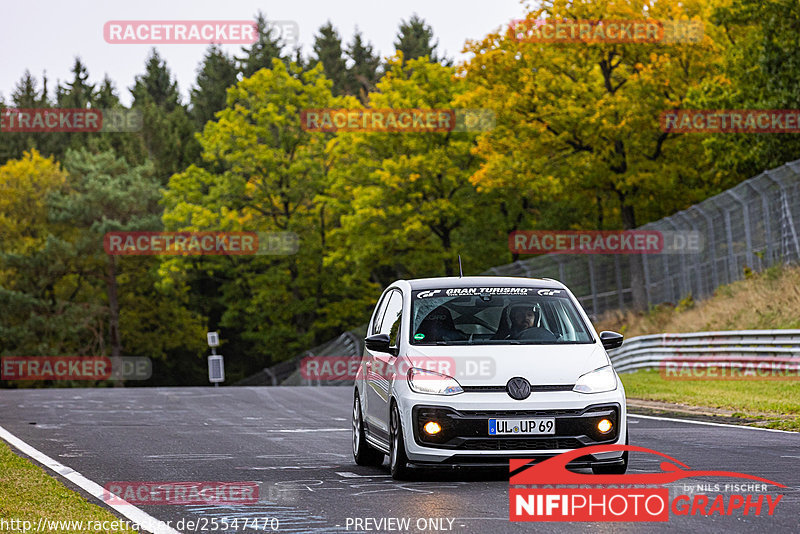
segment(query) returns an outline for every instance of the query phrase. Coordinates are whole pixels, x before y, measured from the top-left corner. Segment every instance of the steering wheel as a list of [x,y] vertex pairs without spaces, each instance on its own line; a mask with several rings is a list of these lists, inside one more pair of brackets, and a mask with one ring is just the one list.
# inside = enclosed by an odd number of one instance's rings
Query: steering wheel
[[553,333],[546,329],[541,327],[530,327],[521,331],[516,337],[516,339],[534,339],[544,341],[555,341],[558,339]]

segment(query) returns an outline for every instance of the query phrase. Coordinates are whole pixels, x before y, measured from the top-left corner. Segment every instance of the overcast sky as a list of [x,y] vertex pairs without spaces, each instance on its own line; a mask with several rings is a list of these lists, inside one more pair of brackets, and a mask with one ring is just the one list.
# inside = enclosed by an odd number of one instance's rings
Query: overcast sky
[[[88,68],[91,82],[100,81],[106,72],[114,82],[123,102],[130,103],[129,89],[133,84],[134,76],[143,72],[145,59],[153,44],[108,44],[103,37],[103,24],[110,20],[251,20],[259,9],[271,20],[295,21],[299,27],[299,43],[306,55],[310,53],[314,34],[329,19],[338,30],[345,43],[349,42],[357,26],[383,57],[394,52],[393,42],[400,22],[417,13],[431,25],[439,42],[439,52],[458,60],[467,57],[461,52],[467,38],[477,39],[523,15],[525,9],[520,0],[407,0],[403,1],[369,0],[291,0],[279,2],[248,0],[135,0],[122,2],[118,0],[40,0],[34,1],[2,0],[3,29],[0,33],[0,48],[3,52],[0,73],[0,94],[8,101],[15,85],[28,68],[41,84],[42,73],[46,70],[51,96],[57,80],[68,81],[75,56],[80,56]],[[174,44],[156,46],[178,82],[181,93],[186,97],[206,48],[204,44]],[[224,45],[228,53],[238,53],[241,45]]]

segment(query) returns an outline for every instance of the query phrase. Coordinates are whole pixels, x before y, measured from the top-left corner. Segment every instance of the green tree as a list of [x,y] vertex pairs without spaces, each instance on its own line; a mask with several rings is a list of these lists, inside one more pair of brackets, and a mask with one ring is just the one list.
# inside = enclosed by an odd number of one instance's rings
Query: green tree
[[62,87],[60,84],[56,87],[56,101],[58,106],[64,108],[87,108],[90,104],[94,103],[96,94],[95,84],[88,83],[89,75],[87,68],[77,56],[71,71],[73,75],[73,80]]
[[434,42],[433,28],[415,13],[408,21],[402,20],[394,44],[396,51],[402,52],[404,60],[407,61],[421,57],[428,57],[430,61],[436,63],[440,62],[446,65],[451,65],[452,61],[442,57],[439,57],[436,51],[438,47],[438,40]]
[[329,20],[327,23],[319,28],[319,34],[315,36],[313,48],[314,54],[310,62],[313,65],[317,63],[321,63],[323,67],[326,77],[333,82],[333,94],[338,96],[346,93],[348,75],[346,64],[342,48],[342,41],[337,31],[333,26]]
[[39,107],[42,103],[42,99],[47,99],[45,90],[40,93],[37,87],[38,83],[35,77],[31,75],[30,71],[26,70],[23,76],[17,84],[12,92],[11,97],[15,107],[22,108],[34,108]]
[[119,96],[113,81],[106,74],[100,87],[97,91],[94,101],[94,104],[101,109],[112,109],[120,106]]
[[133,97],[133,107],[141,106],[151,102],[168,112],[172,111],[181,106],[178,86],[165,62],[159,55],[157,50],[153,47],[146,61],[145,73],[136,76],[134,86],[130,91]]
[[[23,158],[26,151],[36,149],[45,154],[52,154],[55,147],[52,137],[48,139],[44,134],[33,132],[7,132],[0,132],[2,139],[0,146],[0,161],[6,161],[12,159]],[[46,86],[41,92],[38,88],[38,81],[27,69],[23,76],[16,84],[11,94],[11,107],[26,109],[31,108],[50,107],[50,103],[47,97]]]
[[110,151],[97,154],[82,150],[67,152],[65,166],[69,173],[69,190],[52,193],[48,201],[50,221],[68,226],[73,230],[67,234],[50,238],[65,255],[74,275],[87,286],[93,304],[102,303],[103,323],[107,325],[107,332],[102,338],[110,356],[132,355],[146,349],[149,356],[164,357],[167,352],[182,349],[198,349],[202,340],[202,319],[185,308],[180,294],[154,290],[158,277],[159,258],[155,257],[134,257],[107,255],[103,247],[103,237],[110,231],[161,230],[160,184],[151,164],[133,167]]
[[79,301],[67,256],[50,236],[74,231],[68,226],[56,224],[49,220],[48,197],[54,193],[66,191],[68,187],[67,175],[52,158],[45,158],[34,150],[24,154],[22,158],[10,160],[0,167],[0,353],[7,355],[23,354],[38,355],[88,354],[98,345],[96,335],[98,308]]
[[[726,45],[723,70],[720,75],[707,79],[703,85],[692,92],[685,106],[702,109],[798,109],[800,105],[800,86],[797,81],[797,71],[800,64],[800,3],[792,0],[737,0],[718,7],[715,11],[711,21],[725,29]],[[790,134],[719,133],[701,137],[697,134],[686,134],[694,140],[701,140],[727,186],[798,158],[800,151],[800,139]]]
[[211,44],[207,50],[197,75],[196,87],[191,90],[191,115],[198,129],[202,129],[206,122],[213,119],[215,113],[225,106],[227,88],[237,83],[237,68],[234,60],[229,56],[217,45]]
[[256,24],[258,37],[256,42],[249,47],[242,47],[243,56],[236,58],[239,65],[239,70],[245,77],[249,77],[262,68],[271,69],[273,59],[286,60],[283,51],[284,44],[275,28],[271,26],[264,13],[259,11],[256,16]]
[[[596,228],[601,221],[608,228],[630,229],[688,207],[720,187],[699,145],[689,137],[661,132],[659,118],[661,111],[681,106],[690,90],[719,69],[721,53],[719,31],[707,24],[704,39],[697,44],[633,43],[551,44],[516,38],[513,30],[487,36],[483,41],[469,43],[468,50],[475,54],[464,72],[473,89],[462,101],[464,106],[492,108],[496,113],[497,127],[479,140],[477,153],[486,160],[472,179],[486,189],[506,188],[510,194],[526,194],[538,228]],[[706,3],[669,1],[652,4],[643,0],[605,1],[577,5],[566,0],[548,0],[526,16],[531,27],[537,19],[688,19],[707,20],[711,7]],[[631,262],[635,306],[644,303],[642,263],[635,257]]]
[[364,41],[360,32],[356,30],[351,43],[347,46],[346,55],[352,63],[347,69],[346,80],[346,93],[358,97],[362,103],[366,104],[369,93],[376,90],[376,85],[380,77],[381,58],[374,52],[372,44]]
[[[306,131],[300,123],[300,110],[329,107],[338,104],[353,106],[355,101],[336,102],[331,95],[331,82],[324,77],[321,65],[303,73],[298,66],[274,59],[272,69],[262,69],[229,90],[227,104],[214,121],[208,122],[200,138],[206,167],[191,166],[171,179],[165,197],[164,225],[171,230],[284,231],[297,233],[301,244],[297,254],[286,256],[247,256],[172,258],[161,267],[165,282],[182,288],[202,287],[220,300],[197,302],[197,307],[210,317],[219,316],[218,326],[232,342],[230,364],[241,373],[253,372],[271,361],[283,360],[341,331],[346,326],[362,319],[360,310],[336,309],[349,288],[340,282],[341,269],[322,264],[328,250],[327,233],[332,220],[320,196],[326,189],[328,170],[324,150],[327,134]],[[209,279],[207,283],[198,280],[199,275]]]
[[[457,255],[464,255],[467,270],[480,271],[508,255],[506,237],[501,233],[498,219],[501,215],[491,203],[491,197],[480,194],[469,180],[478,169],[479,159],[470,152],[475,146],[476,134],[465,132],[355,132],[338,134],[329,146],[334,180],[331,195],[335,211],[340,214],[341,225],[330,232],[335,251],[326,260],[332,264],[346,264],[356,278],[367,279],[383,287],[397,278],[457,274]],[[430,62],[425,57],[403,62],[399,56],[390,60],[387,71],[368,100],[375,109],[451,109],[457,97],[467,89],[463,79],[456,77],[453,68]]]
[[135,76],[135,86],[130,90],[133,97],[133,109],[141,110],[143,117],[143,127],[141,133],[136,136],[143,156],[139,163],[150,160],[154,163],[156,175],[164,186],[171,175],[198,160],[200,151],[198,142],[194,137],[194,125],[186,109],[181,103],[178,88],[167,65],[154,48],[147,60],[145,74]]
[[56,195],[51,199],[51,220],[70,224],[81,231],[77,239],[70,243],[84,267],[82,271],[85,276],[92,276],[104,281],[108,312],[109,342],[112,356],[122,356],[122,348],[119,324],[119,280],[118,257],[113,255],[106,256],[103,251],[103,237],[108,231],[156,229],[159,221],[158,214],[159,184],[152,176],[152,170],[148,167],[131,169],[124,160],[119,159],[111,152],[93,155],[85,151],[69,151],[64,164],[70,174],[71,189],[68,193]]

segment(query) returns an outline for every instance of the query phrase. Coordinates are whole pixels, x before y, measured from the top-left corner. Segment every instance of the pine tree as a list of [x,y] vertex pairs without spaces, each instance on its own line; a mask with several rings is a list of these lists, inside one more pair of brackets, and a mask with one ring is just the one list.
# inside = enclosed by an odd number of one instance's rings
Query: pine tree
[[136,76],[135,86],[130,90],[134,98],[132,108],[141,110],[143,115],[143,127],[140,137],[146,157],[154,162],[157,176],[162,184],[166,184],[170,176],[197,160],[200,153],[200,147],[194,136],[194,126],[186,108],[181,103],[177,85],[165,63],[154,48],[147,61],[145,74]]
[[337,96],[345,94],[347,83],[347,73],[346,62],[343,54],[341,38],[336,30],[332,25],[329,21],[319,29],[319,35],[315,36],[315,41],[313,46],[314,54],[311,61],[312,66],[321,61],[326,77],[333,82],[333,94]]
[[112,151],[94,154],[83,149],[79,151],[68,151],[65,158],[65,169],[69,172],[71,191],[50,196],[49,221],[71,225],[80,231],[75,240],[64,249],[71,249],[74,255],[74,263],[81,266],[82,275],[105,289],[108,306],[108,335],[111,357],[122,356],[122,346],[120,322],[121,298],[120,287],[122,270],[118,256],[104,254],[100,245],[106,232],[113,231],[159,230],[161,210],[158,204],[160,184],[154,176],[152,167],[149,163],[138,167],[132,167]]
[[402,52],[404,61],[409,61],[424,56],[429,57],[430,61],[436,63],[441,63],[448,66],[452,64],[452,60],[437,55],[436,50],[438,46],[438,40],[433,43],[433,30],[427,23],[415,13],[408,21],[401,21],[397,39],[394,44],[396,50]]
[[[61,133],[57,134],[46,132],[6,132],[1,135],[3,140],[0,144],[0,161],[22,157],[24,152],[35,148],[46,156],[63,154],[68,142],[68,134]],[[27,70],[16,86],[11,95],[11,106],[19,109],[36,108],[45,108],[52,106],[47,94],[46,76],[44,80],[43,89],[39,92],[37,79]]]
[[294,49],[293,54],[291,61],[293,63],[303,72],[308,71],[311,67],[308,61],[304,58],[302,52],[302,50],[299,46]]
[[248,77],[263,68],[272,69],[272,59],[276,58],[286,62],[286,58],[283,54],[283,50],[284,44],[281,40],[280,35],[274,35],[276,30],[270,25],[263,13],[259,11],[256,16],[256,22],[258,37],[257,41],[251,46],[242,48],[243,57],[236,57],[239,70],[244,77]]
[[196,83],[198,87],[191,89],[191,116],[198,128],[202,129],[206,122],[214,118],[214,113],[225,107],[227,89],[237,82],[237,72],[235,61],[229,56],[217,45],[212,44],[208,49],[198,72]]
[[346,52],[348,58],[353,62],[347,71],[347,81],[346,92],[359,98],[363,104],[367,102],[369,92],[374,91],[376,84],[380,78],[379,70],[381,61],[379,56],[374,52],[372,44],[364,41],[360,32],[356,30],[352,41],[348,46]]
[[133,105],[135,107],[149,101],[169,112],[180,106],[180,96],[176,82],[173,78],[164,60],[163,61],[155,48],[153,48],[147,60],[145,74],[136,76],[134,87],[130,91],[134,98]]
[[31,75],[30,71],[26,70],[23,76],[17,84],[12,92],[11,97],[15,107],[20,108],[30,108],[39,107],[40,97],[37,87],[37,79]]
[[113,82],[106,74],[100,87],[97,91],[94,102],[97,108],[104,109],[108,109],[113,108],[119,105],[119,99]]
[[79,57],[75,57],[75,62],[71,71],[73,75],[73,80],[64,86],[58,85],[56,91],[56,101],[59,107],[68,108],[86,108],[94,99],[96,90],[94,84],[88,84],[89,75],[86,67],[81,61]]

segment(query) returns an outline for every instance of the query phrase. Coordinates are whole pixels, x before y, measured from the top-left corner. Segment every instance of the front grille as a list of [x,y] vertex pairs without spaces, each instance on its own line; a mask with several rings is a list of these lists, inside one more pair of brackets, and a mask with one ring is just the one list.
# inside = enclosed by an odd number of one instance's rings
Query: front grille
[[[543,392],[566,391],[572,391],[575,385],[531,385],[531,392]],[[462,386],[463,392],[506,392],[506,385],[500,386]]]
[[491,411],[461,411],[465,416],[474,417],[498,418],[517,417],[543,417],[560,416],[581,415],[586,411],[581,409],[552,409],[550,410],[513,410]]
[[469,439],[464,441],[457,449],[482,450],[544,450],[567,449],[575,449],[585,445],[575,438],[556,438],[506,439],[490,438],[492,439]]

